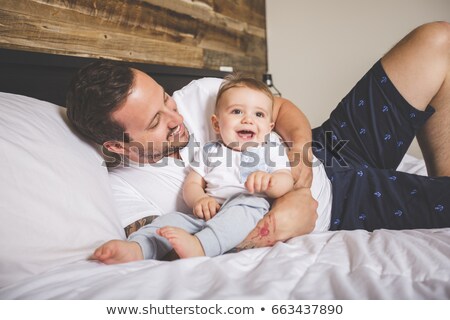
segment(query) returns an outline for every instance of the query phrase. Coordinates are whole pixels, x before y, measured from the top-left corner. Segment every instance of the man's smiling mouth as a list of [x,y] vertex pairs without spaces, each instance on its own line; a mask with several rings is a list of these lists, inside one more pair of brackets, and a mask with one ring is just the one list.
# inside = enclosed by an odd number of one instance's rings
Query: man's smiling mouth
[[178,136],[178,137],[182,135],[184,132],[184,128],[183,124],[181,124],[179,125],[169,133],[168,137]]

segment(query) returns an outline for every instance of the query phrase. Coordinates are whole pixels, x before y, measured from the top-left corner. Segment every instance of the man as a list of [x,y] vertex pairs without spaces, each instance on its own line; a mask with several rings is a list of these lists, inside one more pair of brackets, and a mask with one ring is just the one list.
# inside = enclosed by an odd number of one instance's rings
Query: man
[[[445,142],[450,133],[450,25],[444,21],[424,25],[414,30],[384,56],[341,102],[324,125],[314,130],[314,153],[326,164],[328,177],[333,181],[333,211],[331,225],[332,230],[362,228],[371,230],[382,227],[396,229],[422,227],[423,228],[450,226],[449,177],[432,179],[396,173],[395,169],[416,132],[421,146],[430,176],[450,176],[450,165],[447,160],[450,155],[450,145]],[[139,71],[117,66],[107,66],[101,63],[89,66],[79,72],[69,91],[67,100],[68,116],[76,128],[87,137],[129,160],[130,166],[114,169],[111,176],[119,211],[134,218],[129,221],[128,233],[133,230],[133,221],[139,216],[136,228],[150,221],[146,208],[163,213],[168,208],[177,208],[185,212],[179,198],[185,167],[178,159],[187,160],[190,155],[182,155],[189,140],[189,132],[193,131],[199,141],[211,139],[201,128],[204,124],[189,119],[193,126],[188,129],[183,120],[200,111],[184,106],[191,96],[182,90],[174,95],[177,103],[150,77]],[[246,239],[241,247],[265,246],[310,232],[314,228],[317,203],[312,197],[309,188],[312,178],[307,159],[311,159],[311,150],[307,147],[312,138],[309,124],[303,113],[287,100],[277,98],[274,109],[275,130],[287,141],[292,141],[291,157],[305,153],[303,161],[296,161],[293,171],[297,181],[295,190],[278,199],[271,210]],[[217,83],[199,81],[197,91],[218,89]],[[199,109],[205,115],[204,122],[209,121],[206,108],[200,104]],[[215,97],[207,94],[203,102],[210,103]],[[153,178],[156,188],[145,188]],[[432,215],[427,213],[430,206],[438,214]],[[140,166],[135,164],[164,164],[153,166]],[[177,105],[184,110],[181,116],[177,109]]]

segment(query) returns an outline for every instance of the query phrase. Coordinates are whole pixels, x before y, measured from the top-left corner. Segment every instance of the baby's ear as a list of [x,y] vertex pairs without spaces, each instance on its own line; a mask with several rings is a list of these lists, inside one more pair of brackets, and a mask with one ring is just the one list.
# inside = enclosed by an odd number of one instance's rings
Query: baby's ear
[[275,124],[276,123],[272,122],[270,124],[270,129],[273,130]]
[[212,114],[211,120],[213,129],[218,135],[220,132],[220,128],[218,118],[215,114],[213,116]]

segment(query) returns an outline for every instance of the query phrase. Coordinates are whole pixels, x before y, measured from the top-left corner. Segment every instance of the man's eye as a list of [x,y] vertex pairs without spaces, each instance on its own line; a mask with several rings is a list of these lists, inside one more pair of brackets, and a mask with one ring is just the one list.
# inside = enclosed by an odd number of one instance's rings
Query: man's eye
[[160,114],[158,113],[153,120],[148,128],[149,129],[151,129],[156,128],[159,123],[160,118]]

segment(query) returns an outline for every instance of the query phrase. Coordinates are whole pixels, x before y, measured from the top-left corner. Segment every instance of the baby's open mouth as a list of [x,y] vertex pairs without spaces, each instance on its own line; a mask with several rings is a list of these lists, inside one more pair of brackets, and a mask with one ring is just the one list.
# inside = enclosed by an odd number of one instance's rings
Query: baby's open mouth
[[239,130],[241,131],[237,131],[238,136],[242,139],[249,140],[247,139],[252,139],[255,135],[256,134],[252,131],[248,130]]

